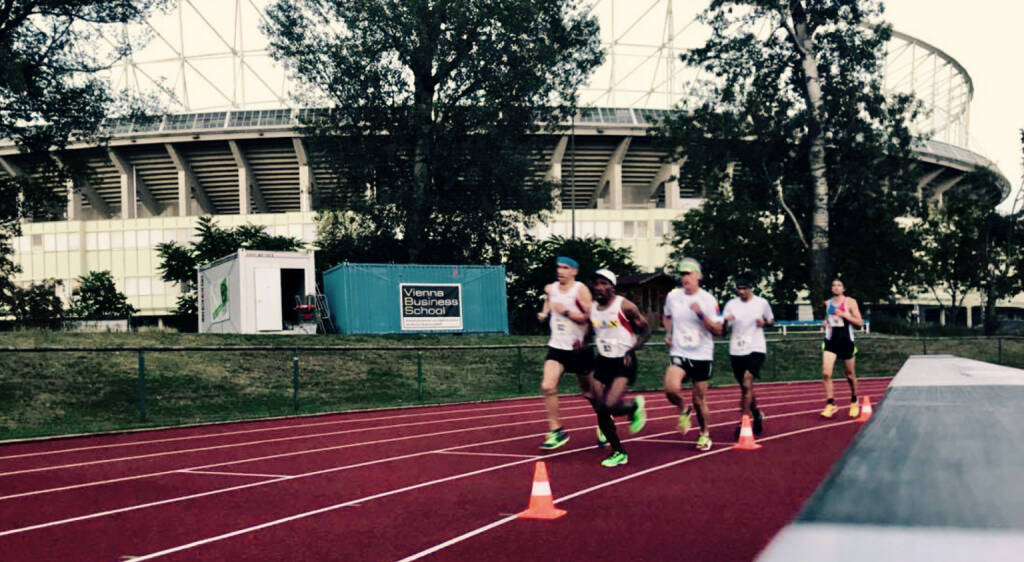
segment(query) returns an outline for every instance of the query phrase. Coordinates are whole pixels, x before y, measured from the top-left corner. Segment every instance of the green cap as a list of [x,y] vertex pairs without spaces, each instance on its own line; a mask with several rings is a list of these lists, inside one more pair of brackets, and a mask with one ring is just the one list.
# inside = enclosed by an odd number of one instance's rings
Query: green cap
[[690,258],[685,258],[680,261],[676,268],[677,273],[681,275],[692,272],[701,273],[701,267],[697,260]]

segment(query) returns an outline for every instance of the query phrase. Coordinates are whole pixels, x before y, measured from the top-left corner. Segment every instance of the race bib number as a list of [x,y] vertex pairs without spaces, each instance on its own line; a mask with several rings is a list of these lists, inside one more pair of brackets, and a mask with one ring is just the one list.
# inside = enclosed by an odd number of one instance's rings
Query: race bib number
[[555,331],[560,333],[568,331],[568,320],[561,315],[555,315],[554,318],[554,325]]
[[686,328],[680,330],[680,340],[682,347],[695,347],[699,344],[700,338],[698,331],[694,329],[684,329]]
[[597,345],[599,350],[602,355],[607,355],[613,352],[613,344],[611,341],[601,338],[597,339]]
[[750,347],[751,341],[750,337],[745,336],[743,337],[739,337],[735,339],[734,344],[736,349],[740,351],[746,350]]
[[837,315],[829,315],[828,318],[828,322],[830,326],[837,327],[843,327],[843,319]]

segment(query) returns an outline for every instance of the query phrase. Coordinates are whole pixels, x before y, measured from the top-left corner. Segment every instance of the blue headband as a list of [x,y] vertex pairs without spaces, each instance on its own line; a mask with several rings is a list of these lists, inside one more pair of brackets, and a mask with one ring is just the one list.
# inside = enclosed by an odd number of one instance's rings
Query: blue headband
[[571,258],[564,256],[560,256],[556,258],[556,265],[566,265],[574,269],[578,269],[578,262]]

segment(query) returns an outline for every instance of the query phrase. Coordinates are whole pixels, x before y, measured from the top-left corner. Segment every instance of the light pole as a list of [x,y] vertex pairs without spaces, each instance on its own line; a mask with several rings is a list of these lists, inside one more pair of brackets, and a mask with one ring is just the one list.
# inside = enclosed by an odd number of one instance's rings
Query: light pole
[[570,167],[571,219],[571,238],[575,239],[575,210],[576,206],[575,189],[575,164],[576,160],[575,137],[575,122],[576,108],[574,108],[574,112],[571,118],[571,134],[570,139],[571,163]]

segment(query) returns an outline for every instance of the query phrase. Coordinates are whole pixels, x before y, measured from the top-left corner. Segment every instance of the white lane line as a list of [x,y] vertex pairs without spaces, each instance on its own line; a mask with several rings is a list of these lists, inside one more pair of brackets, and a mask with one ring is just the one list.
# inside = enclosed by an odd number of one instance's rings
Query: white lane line
[[[466,478],[489,472],[523,464],[535,461],[531,458],[511,462],[495,466],[424,482],[325,507],[252,526],[152,553],[138,557],[136,560],[146,560],[182,551],[301,519],[347,507],[356,504],[363,503],[434,485]],[[591,446],[581,448],[543,455],[546,459],[592,449]],[[725,448],[698,455],[698,457],[730,450],[732,448]],[[788,415],[806,414],[814,410],[793,413]],[[665,466],[679,464],[678,460]],[[575,497],[578,493],[562,499]],[[633,441],[628,439],[623,442]],[[648,469],[645,473],[653,470]]]
[[268,474],[248,473],[227,472],[215,471],[193,470],[180,470],[179,473],[203,475],[201,474],[236,476],[254,477],[273,478],[280,479],[289,477],[289,475]]
[[[114,443],[64,449],[0,456],[0,461],[4,460],[84,451],[109,448],[154,444],[239,435],[262,432],[279,431],[293,429],[303,429],[328,425],[335,425],[362,422],[382,421],[411,417],[433,415],[486,411],[527,406],[536,409],[536,404],[514,404],[506,407],[498,406],[474,409],[451,410],[434,412],[425,412],[368,418],[349,419],[303,424],[270,427],[206,434],[120,443]],[[352,414],[336,414],[340,416],[348,416]],[[237,423],[255,423],[243,421]]]
[[[0,456],[0,461],[14,459],[112,448],[185,441],[246,434],[297,429],[375,421],[385,421],[403,418],[433,415],[442,415],[500,410],[506,411],[510,408],[536,408],[534,403],[528,403],[448,410],[351,419],[345,419],[332,421],[261,428],[206,434],[120,443],[115,443],[46,451]],[[778,381],[759,384],[758,388],[763,388],[768,385],[792,386],[803,385],[818,381]],[[722,391],[716,394],[737,393],[738,389],[731,386],[717,389]],[[564,407],[563,409],[569,410],[589,407],[589,405]],[[448,420],[429,420],[423,423],[439,422]],[[533,398],[517,398],[513,400],[533,400]],[[348,416],[353,414],[345,413],[338,416]],[[765,392],[765,396],[771,397],[772,394]],[[657,394],[656,390],[646,394]],[[437,409],[442,409],[444,405],[438,405]],[[576,395],[564,395],[569,398]],[[238,422],[242,423],[259,423],[257,422]],[[768,387],[773,391],[778,389]],[[392,426],[379,426],[383,428]]]
[[[281,482],[353,469],[459,449],[483,446],[543,436],[545,433],[522,435],[489,441],[413,453],[382,459],[377,459],[360,463],[289,476],[276,480],[257,482],[203,492],[146,503],[103,511],[4,531],[0,532],[0,537],[121,513],[184,501]],[[577,452],[592,450],[593,444],[580,448],[545,454],[542,458],[552,458]],[[534,457],[491,468],[496,469],[533,461]],[[803,411],[777,415],[777,417],[807,414],[818,410]],[[368,499],[363,498],[336,507],[345,507]],[[675,434],[674,430],[649,436],[654,437]],[[711,425],[711,427],[731,425],[731,421]],[[623,439],[623,443],[638,440],[643,438]],[[674,419],[675,415],[661,418],[648,419]],[[370,496],[370,500],[385,496]],[[435,482],[447,481],[450,477]],[[797,404],[805,401],[784,404]],[[491,469],[480,469],[484,472]],[[478,471],[470,474],[482,473]]]
[[[546,420],[537,420],[530,422],[522,421],[463,429],[448,430],[369,441],[364,441],[311,449],[277,453],[262,457],[254,457],[237,461],[229,461],[191,467],[121,477],[56,487],[21,492],[0,496],[0,501],[12,500],[38,494],[69,490],[87,487],[165,475],[170,474],[183,470],[202,470],[218,467],[224,467],[303,455],[309,455],[313,453],[365,445],[369,445],[444,435],[448,435],[470,431],[487,430],[533,423],[541,423]],[[774,406],[796,404],[817,401],[817,397],[812,399],[765,404]],[[562,417],[562,421],[593,417],[593,413],[585,415]],[[653,408],[647,408],[648,412],[653,409],[676,408],[672,404]],[[712,410],[712,414],[727,413],[726,409]],[[655,420],[676,418],[674,415],[666,418],[650,418]],[[580,429],[592,429],[597,425],[584,427]],[[802,395],[807,392],[796,393]]]
[[[234,461],[224,461],[208,464],[162,471],[69,485],[53,488],[36,490],[0,496],[0,501],[69,490],[170,474],[182,470],[193,470],[214,468],[301,455],[319,453],[366,445],[371,445],[466,432],[516,426],[526,423],[542,423],[544,419],[531,421],[519,421],[507,423],[456,429],[429,433],[338,445],[327,447],[282,453],[257,457],[251,457]],[[774,405],[790,405],[816,401],[816,398],[791,402],[780,403]],[[573,416],[563,416],[561,420],[584,418],[594,416],[590,413]],[[674,409],[673,404],[656,408],[648,408],[648,411],[669,408]],[[715,410],[710,413],[720,413],[728,410]],[[794,393],[802,396],[807,392]],[[709,401],[710,404],[722,401]]]
[[[554,501],[556,504],[588,494],[603,488],[626,482],[635,478],[678,465],[733,450],[729,448],[717,449],[656,466],[590,487],[564,496]],[[456,544],[517,519],[517,515],[511,515],[475,529],[402,559],[398,562],[412,562]],[[830,428],[855,422],[857,420],[851,420],[793,431],[765,438],[759,441],[769,441],[812,431]]]
[[498,457],[532,458],[540,458],[543,456],[541,455],[509,454],[499,453],[473,452],[463,451],[442,451],[437,454],[464,455],[489,456]]
[[[118,462],[124,462],[142,459],[233,448],[268,444],[341,435],[359,432],[376,431],[453,422],[472,421],[489,418],[506,417],[511,413],[505,412],[498,414],[453,418],[442,420],[432,420],[373,427],[349,429],[323,433],[311,434],[218,445],[188,449],[164,451],[132,456],[104,459],[10,471],[0,473],[0,477],[71,468]],[[590,410],[590,405],[584,405],[563,408],[563,410]],[[708,403],[719,403],[726,400],[715,400]],[[657,408],[667,408],[673,406],[667,405]],[[807,391],[796,391],[802,394]]]

